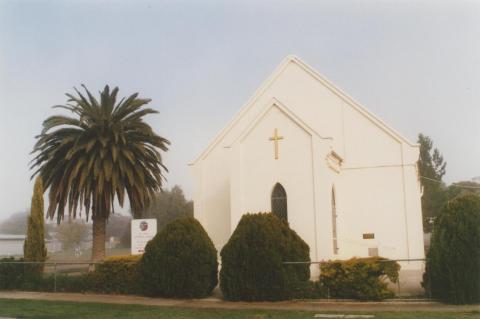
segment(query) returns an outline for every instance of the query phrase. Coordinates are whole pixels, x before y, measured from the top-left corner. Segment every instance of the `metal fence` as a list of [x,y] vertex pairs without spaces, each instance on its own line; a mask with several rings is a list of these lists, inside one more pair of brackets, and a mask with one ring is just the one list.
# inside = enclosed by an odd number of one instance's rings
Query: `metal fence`
[[28,276],[31,270],[24,266],[33,265],[43,265],[44,267],[43,274],[47,276],[51,275],[52,279],[53,291],[57,293],[58,285],[58,276],[77,276],[85,274],[89,271],[94,269],[95,265],[102,263],[100,262],[40,262],[18,261],[0,261],[0,266],[5,265],[22,266],[24,274]]
[[[395,294],[397,298],[424,298],[431,299],[431,292],[429,286],[423,287],[422,283],[424,280],[425,267],[426,259],[387,259],[385,260],[379,260],[379,262],[397,262],[400,266],[399,277],[397,282],[395,283],[388,282],[388,286]],[[284,264],[310,264],[311,272],[314,280],[318,280],[320,276],[320,265],[323,263],[327,263],[330,261],[313,261],[309,262],[284,262]]]
[[[396,262],[400,264],[399,279],[397,283],[389,283],[389,288],[394,291],[397,298],[426,298],[431,299],[431,295],[429,287],[423,288],[421,284],[422,283],[425,270],[425,259],[400,259],[396,260],[385,260],[379,262]],[[0,267],[3,265],[17,265],[19,266],[44,264],[44,277],[50,277],[52,286],[47,289],[54,292],[61,291],[65,291],[68,281],[62,279],[66,277],[78,277],[85,274],[94,269],[96,265],[103,263],[101,262],[80,262],[76,261],[72,262],[65,261],[51,262],[0,261]],[[311,272],[314,280],[318,280],[320,273],[320,264],[328,262],[324,261],[300,262],[297,261],[293,262],[284,262],[284,264],[310,264]],[[24,267],[27,272],[29,267]],[[133,262],[125,261],[130,264]]]

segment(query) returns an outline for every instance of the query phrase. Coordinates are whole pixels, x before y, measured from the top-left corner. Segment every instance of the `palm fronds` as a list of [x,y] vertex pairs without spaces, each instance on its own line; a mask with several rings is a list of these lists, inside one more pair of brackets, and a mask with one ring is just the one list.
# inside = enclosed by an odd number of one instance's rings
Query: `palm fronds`
[[98,101],[84,85],[85,94],[76,89],[74,94],[66,94],[68,98],[67,104],[55,106],[73,113],[72,117],[60,115],[51,116],[44,121],[42,133],[36,137],[37,141],[32,152],[35,156],[31,163],[31,169],[35,170],[32,177],[40,173],[45,189],[49,189],[49,206],[46,215],[53,219],[56,214],[58,222],[63,218],[66,210],[74,218],[81,209],[85,208],[87,216],[107,218],[113,210],[115,198],[123,206],[126,193],[133,213],[138,212],[149,204],[153,194],[161,189],[164,179],[163,173],[168,171],[162,162],[161,151],[167,151],[170,141],[155,134],[151,127],[143,121],[145,115],[158,113],[153,109],[144,107],[152,100],[139,98],[137,93],[117,102],[118,87],[111,90],[107,85],[101,93]]

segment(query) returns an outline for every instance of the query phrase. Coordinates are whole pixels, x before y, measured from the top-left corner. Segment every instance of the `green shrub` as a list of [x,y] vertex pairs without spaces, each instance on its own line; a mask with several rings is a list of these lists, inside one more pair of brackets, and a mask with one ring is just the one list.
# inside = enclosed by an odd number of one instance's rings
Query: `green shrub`
[[140,260],[140,256],[117,256],[107,258],[103,263],[96,265],[95,270],[88,274],[88,280],[87,289],[96,292],[112,294],[135,294],[141,292],[141,283],[138,268],[138,261]]
[[427,257],[426,271],[424,278],[423,286],[431,291],[432,297],[452,304],[467,304],[480,302],[480,196],[469,195],[452,200],[447,203],[435,221],[430,247]]
[[343,298],[365,300],[380,300],[393,297],[395,293],[388,289],[386,281],[387,278],[394,283],[398,281],[398,275],[400,266],[397,262],[389,261],[386,259],[378,257],[371,257],[369,258],[354,258],[344,261],[340,261],[336,260],[321,264],[320,269],[320,284],[327,290],[330,297],[337,298]]
[[310,274],[309,264],[282,264],[288,261],[310,261],[308,245],[289,227],[287,222],[282,220],[270,213],[260,213],[258,214],[247,214],[243,216],[228,242],[221,251],[222,266],[220,273],[220,286],[225,298],[229,300],[283,300],[293,298],[309,280]]
[[146,245],[145,252],[140,262],[140,271],[144,284],[145,292],[149,295],[168,297],[197,298],[208,296],[218,282],[217,273],[218,269],[217,252],[211,240],[199,222],[193,218],[181,218],[170,223]]
[[22,259],[15,260],[13,257],[5,258],[0,259],[0,290],[4,290],[19,289],[23,283],[25,275],[25,269],[23,264],[13,264],[1,263],[2,262],[21,262],[24,260]]

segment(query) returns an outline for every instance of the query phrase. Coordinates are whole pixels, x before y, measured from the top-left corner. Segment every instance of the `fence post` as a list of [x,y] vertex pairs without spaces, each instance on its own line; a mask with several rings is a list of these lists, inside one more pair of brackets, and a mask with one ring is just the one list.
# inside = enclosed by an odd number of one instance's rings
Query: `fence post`
[[57,274],[57,264],[55,261],[54,266],[54,292],[58,291],[57,290],[57,284],[56,280]]

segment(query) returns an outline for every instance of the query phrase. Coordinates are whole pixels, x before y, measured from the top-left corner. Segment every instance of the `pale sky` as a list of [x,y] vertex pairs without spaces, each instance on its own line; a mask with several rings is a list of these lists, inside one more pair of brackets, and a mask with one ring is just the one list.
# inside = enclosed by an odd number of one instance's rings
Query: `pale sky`
[[136,92],[154,100],[150,105],[161,112],[148,120],[157,132],[173,142],[166,156],[168,186],[179,184],[191,198],[192,184],[187,165],[203,150],[282,60],[289,54],[297,55],[395,129],[414,142],[419,131],[429,135],[448,161],[446,182],[468,180],[480,173],[480,1],[462,1],[221,1],[0,1],[0,151],[0,220],[13,213],[29,207],[32,188],[28,166],[35,137],[40,131],[42,120],[56,112],[50,106],[67,102],[64,93],[83,83],[92,91],[97,92],[106,84],[119,87],[122,96]]

